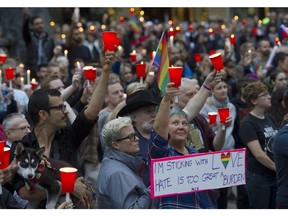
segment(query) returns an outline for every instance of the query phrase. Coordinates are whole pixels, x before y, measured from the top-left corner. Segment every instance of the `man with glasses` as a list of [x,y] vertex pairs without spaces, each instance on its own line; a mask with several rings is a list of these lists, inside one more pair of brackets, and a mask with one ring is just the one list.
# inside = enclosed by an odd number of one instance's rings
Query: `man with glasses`
[[[9,113],[3,120],[3,125],[2,123],[4,133],[6,137],[6,143],[5,145],[10,148],[11,148],[12,143],[16,141],[22,140],[23,137],[31,132],[30,127],[30,125],[23,114],[15,113]],[[5,187],[10,191],[14,198],[18,201],[20,206],[22,206],[22,208],[25,208],[27,204],[27,200],[22,200],[14,190],[12,185],[8,183],[3,187]]]
[[97,182],[96,192],[98,203],[98,208],[120,209],[147,209],[151,207],[150,188],[145,186],[139,175],[144,166],[144,162],[141,157],[135,156],[139,151],[139,140],[132,125],[132,120],[128,117],[119,117],[108,122],[104,127],[102,131],[103,140],[104,140],[108,147],[104,158],[101,165]]
[[30,127],[30,125],[23,114],[15,113],[9,113],[3,120],[3,130],[5,134],[7,139],[6,142],[6,146],[11,148],[13,142],[16,141],[22,140],[23,137],[31,132]]
[[[45,147],[44,155],[48,158],[51,158],[61,160],[68,162],[74,167],[78,167],[77,154],[78,147],[87,136],[97,120],[99,112],[102,108],[107,89],[109,74],[112,70],[112,65],[115,58],[115,52],[106,52],[103,56],[103,71],[100,77],[97,85],[93,92],[90,102],[87,107],[80,112],[73,123],[71,125],[67,126],[66,116],[68,112],[66,108],[60,92],[56,89],[39,89],[33,92],[29,99],[28,108],[29,116],[33,125],[33,131],[25,137],[21,140],[25,147],[31,147],[36,149],[40,147]],[[26,188],[23,180],[16,173],[13,183],[15,190],[17,191],[21,198],[29,200],[32,199],[40,199],[42,200],[46,198],[46,194],[44,190],[35,187],[35,193],[32,193]],[[84,200],[88,201],[87,187],[83,182],[83,176],[76,179],[74,191],[72,194],[85,204]],[[16,143],[12,144],[11,152],[15,152]]]

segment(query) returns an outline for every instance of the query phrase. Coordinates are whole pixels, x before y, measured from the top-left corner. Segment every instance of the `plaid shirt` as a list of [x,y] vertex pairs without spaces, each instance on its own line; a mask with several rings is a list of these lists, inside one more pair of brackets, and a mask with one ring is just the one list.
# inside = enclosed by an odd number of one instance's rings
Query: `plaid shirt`
[[[215,196],[215,190],[206,190],[208,191],[196,192],[191,192],[191,193],[175,195],[164,197],[158,198],[156,204],[155,208],[166,209],[184,209],[182,208],[189,209],[213,209],[217,208],[217,204]],[[178,156],[183,155],[175,150],[174,148],[168,145],[168,140],[166,140],[155,132],[153,129],[150,136],[148,154],[149,160],[153,159],[158,158],[173,156]],[[197,150],[190,146],[186,146],[186,147],[190,154],[197,153]]]

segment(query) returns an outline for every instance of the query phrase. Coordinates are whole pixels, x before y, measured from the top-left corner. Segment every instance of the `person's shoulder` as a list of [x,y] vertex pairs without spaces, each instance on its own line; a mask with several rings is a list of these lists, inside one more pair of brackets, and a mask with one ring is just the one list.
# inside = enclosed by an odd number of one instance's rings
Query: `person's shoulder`
[[25,92],[25,91],[18,89],[13,89],[13,92],[14,94],[25,95],[28,97],[28,96]]

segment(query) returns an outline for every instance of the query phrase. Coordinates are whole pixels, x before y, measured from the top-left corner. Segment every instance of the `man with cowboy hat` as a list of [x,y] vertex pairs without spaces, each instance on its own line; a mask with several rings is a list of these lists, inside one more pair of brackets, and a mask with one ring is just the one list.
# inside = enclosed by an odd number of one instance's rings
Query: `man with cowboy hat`
[[[126,99],[126,105],[118,112],[117,116],[129,116],[132,120],[134,129],[139,139],[139,145],[140,151],[139,149],[138,155],[142,157],[146,162],[147,158],[148,143],[151,129],[152,129],[156,114],[156,107],[159,103],[155,101],[150,91],[146,90],[139,90],[129,95]],[[145,185],[148,186],[150,185],[149,180],[149,168],[150,167],[146,166],[142,173],[143,180]]]

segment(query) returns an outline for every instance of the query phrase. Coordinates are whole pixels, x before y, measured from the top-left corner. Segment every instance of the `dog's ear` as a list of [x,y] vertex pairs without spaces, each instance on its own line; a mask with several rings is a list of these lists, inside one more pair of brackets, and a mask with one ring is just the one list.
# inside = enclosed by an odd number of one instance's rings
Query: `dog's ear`
[[45,150],[45,147],[42,147],[37,149],[33,152],[40,158],[42,158],[44,154]]
[[23,144],[21,142],[17,142],[16,148],[15,149],[14,154],[17,155],[21,154],[23,152],[24,148]]

